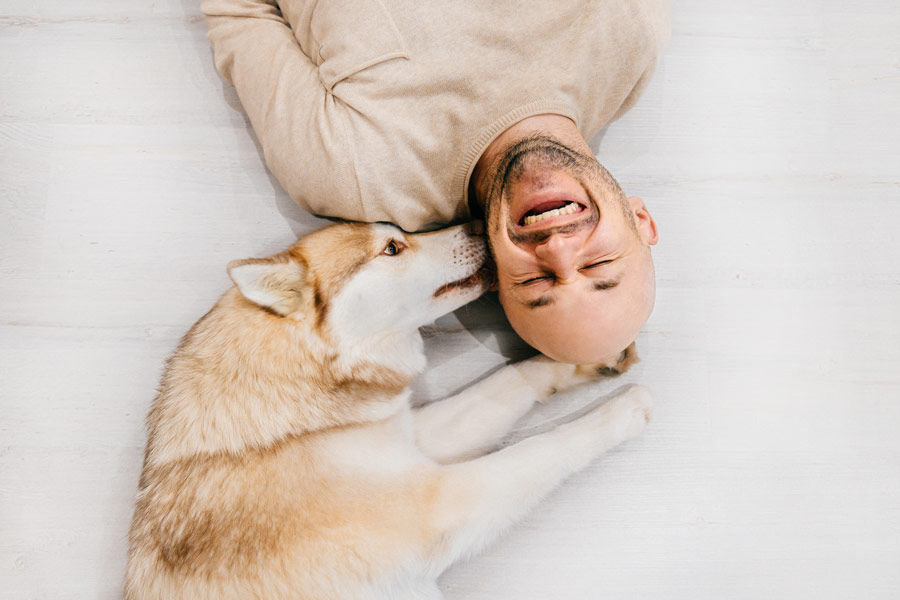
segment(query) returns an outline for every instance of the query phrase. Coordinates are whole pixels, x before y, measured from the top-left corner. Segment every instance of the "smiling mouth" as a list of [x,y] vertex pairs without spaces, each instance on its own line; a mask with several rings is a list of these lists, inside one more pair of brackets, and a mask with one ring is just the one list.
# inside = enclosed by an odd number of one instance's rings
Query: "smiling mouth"
[[576,202],[557,201],[543,204],[527,212],[520,221],[519,226],[528,226],[555,217],[578,213],[584,210],[582,206]]
[[558,225],[572,220],[569,216],[581,213],[585,211],[585,207],[577,201],[566,199],[543,202],[535,206],[526,212],[521,216],[516,224],[518,228],[526,228],[540,223],[542,229],[544,225]]
[[555,234],[569,234],[584,228],[595,227],[599,220],[599,210],[593,202],[586,204],[568,194],[552,193],[533,198],[529,203],[530,207],[523,208],[524,213],[514,222],[511,217],[507,222],[507,235],[514,244],[538,244]]

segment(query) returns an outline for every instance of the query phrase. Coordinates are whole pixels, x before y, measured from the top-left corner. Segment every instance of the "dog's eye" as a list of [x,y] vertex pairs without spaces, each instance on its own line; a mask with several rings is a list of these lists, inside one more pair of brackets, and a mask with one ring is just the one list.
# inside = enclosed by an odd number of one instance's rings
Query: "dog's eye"
[[389,256],[394,256],[400,253],[406,247],[401,243],[395,240],[391,240],[385,247],[381,254]]

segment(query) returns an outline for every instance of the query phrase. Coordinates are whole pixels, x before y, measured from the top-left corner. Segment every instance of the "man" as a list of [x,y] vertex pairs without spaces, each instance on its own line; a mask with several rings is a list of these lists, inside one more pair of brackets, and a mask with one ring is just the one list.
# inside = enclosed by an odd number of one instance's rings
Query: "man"
[[632,341],[652,310],[655,292],[650,246],[657,242],[656,225],[640,198],[628,197],[595,158],[586,141],[630,108],[646,86],[668,34],[668,12],[663,0],[607,0],[540,3],[476,0],[433,2],[401,0],[203,0],[218,72],[234,85],[262,145],[268,166],[296,202],[313,213],[361,221],[390,221],[411,232],[483,215],[496,264],[498,296],[515,331],[536,349],[559,361],[586,364],[614,358]]

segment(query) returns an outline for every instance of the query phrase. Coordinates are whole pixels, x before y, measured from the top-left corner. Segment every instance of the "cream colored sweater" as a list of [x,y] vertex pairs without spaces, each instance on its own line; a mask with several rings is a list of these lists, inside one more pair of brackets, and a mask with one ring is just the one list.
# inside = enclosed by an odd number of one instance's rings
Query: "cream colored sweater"
[[360,221],[390,221],[411,232],[466,218],[468,180],[478,158],[495,137],[515,122],[534,114],[557,113],[573,119],[587,140],[631,107],[646,85],[669,33],[667,0],[522,1],[516,0],[281,0],[202,0],[217,69],[234,86],[260,140],[270,169],[297,204],[316,214]]

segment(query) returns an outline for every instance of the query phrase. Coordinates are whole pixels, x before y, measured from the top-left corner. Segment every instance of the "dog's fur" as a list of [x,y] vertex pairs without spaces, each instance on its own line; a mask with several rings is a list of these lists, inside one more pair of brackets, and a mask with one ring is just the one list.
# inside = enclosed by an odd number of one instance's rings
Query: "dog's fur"
[[584,417],[483,457],[533,404],[566,387],[626,369],[635,358],[633,347],[611,364],[577,367],[536,358],[508,366],[454,397],[411,410],[407,386],[425,364],[422,341],[417,328],[481,295],[487,284],[480,271],[485,255],[484,242],[458,228],[411,236],[391,226],[343,224],[311,234],[276,257],[233,262],[228,271],[236,285],[187,334],[170,361],[148,418],[149,436],[131,533],[125,593],[126,599],[228,599],[441,598],[434,579],[457,558],[479,549],[571,474],[614,445],[641,432],[650,414],[649,392],[633,386]]

